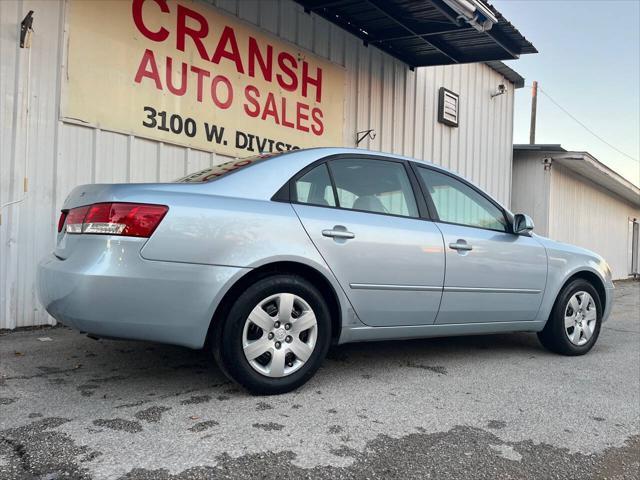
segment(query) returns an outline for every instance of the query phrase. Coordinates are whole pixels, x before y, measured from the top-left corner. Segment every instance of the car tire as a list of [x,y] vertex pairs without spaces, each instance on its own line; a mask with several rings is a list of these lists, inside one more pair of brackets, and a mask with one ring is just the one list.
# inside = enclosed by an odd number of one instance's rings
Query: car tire
[[[304,384],[315,374],[325,357],[331,341],[331,324],[330,311],[323,296],[311,283],[301,276],[278,274],[260,279],[237,297],[224,321],[214,348],[214,354],[224,374],[253,393],[270,395],[289,392]],[[313,325],[303,330],[299,329]]]
[[597,291],[590,282],[584,279],[575,279],[564,287],[557,298],[549,318],[543,330],[537,334],[540,341],[545,348],[556,353],[569,356],[583,355],[589,352],[596,342],[600,333],[603,309],[601,300]]

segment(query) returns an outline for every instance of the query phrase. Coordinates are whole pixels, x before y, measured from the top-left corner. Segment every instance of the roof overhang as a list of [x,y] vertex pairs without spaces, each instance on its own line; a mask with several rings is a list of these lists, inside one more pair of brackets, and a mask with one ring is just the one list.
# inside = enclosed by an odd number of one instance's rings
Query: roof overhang
[[365,44],[372,45],[401,60],[411,67],[416,67],[505,60],[519,58],[520,54],[537,53],[535,47],[509,22],[492,6],[483,0],[295,0],[309,12],[314,12],[362,39]]
[[568,151],[563,148],[559,145],[514,145],[514,151],[533,151],[541,153],[540,158],[549,158],[553,163],[557,163],[626,200],[636,207],[640,207],[640,188],[611,169],[599,161],[588,152]]

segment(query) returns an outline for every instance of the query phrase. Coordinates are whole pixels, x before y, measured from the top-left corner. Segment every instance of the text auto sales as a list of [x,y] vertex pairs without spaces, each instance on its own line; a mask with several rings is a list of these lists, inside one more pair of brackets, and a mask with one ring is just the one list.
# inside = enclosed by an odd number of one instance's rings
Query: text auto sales
[[[155,42],[174,42],[177,50],[184,52],[187,41],[196,46],[199,57],[216,65],[222,62],[229,62],[238,73],[276,83],[280,88],[288,92],[298,92],[304,98],[310,98],[318,104],[322,99],[322,70],[319,66],[312,73],[308,63],[284,51],[274,54],[274,47],[268,43],[260,45],[255,38],[249,37],[247,51],[241,54],[234,29],[226,25],[217,35],[213,43],[208,20],[199,13],[182,5],[177,5],[175,35],[164,26],[146,24],[143,12],[144,0],[133,0],[132,5],[133,20],[138,31],[147,38]],[[230,109],[237,95],[241,95],[242,109],[247,116],[273,122],[278,125],[320,136],[324,133],[323,113],[320,108],[297,100],[293,106],[285,97],[277,98],[271,91],[264,95],[256,86],[247,85],[241,93],[235,92],[233,85],[225,75],[219,74],[182,62],[176,65],[172,57],[157,58],[152,49],[145,49],[135,75],[135,83],[152,82],[158,90],[166,90],[176,96],[193,95],[199,103],[210,102],[221,110]],[[169,112],[157,112],[150,117],[153,107],[145,107],[145,126],[194,136],[197,129],[194,121]],[[281,151],[297,147],[270,139],[255,139],[263,145],[253,145],[255,136],[244,132],[236,132],[236,148],[265,151],[276,150]],[[224,127],[205,124],[205,131],[208,141],[227,144],[223,136]],[[171,14],[170,8],[166,0],[146,0],[165,14]],[[174,69],[179,69],[180,83],[173,81]],[[207,49],[205,40],[216,47]]]

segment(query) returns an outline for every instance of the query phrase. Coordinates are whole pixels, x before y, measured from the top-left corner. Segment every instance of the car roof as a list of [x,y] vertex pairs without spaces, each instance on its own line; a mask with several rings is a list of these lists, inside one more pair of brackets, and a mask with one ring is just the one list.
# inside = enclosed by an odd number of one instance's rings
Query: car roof
[[[294,176],[303,169],[314,162],[331,156],[351,154],[361,156],[384,157],[423,164],[437,170],[451,174],[458,178],[465,179],[455,172],[434,163],[392,153],[368,150],[359,148],[327,147],[317,147],[311,148],[294,150],[270,157],[247,168],[239,170],[230,175],[221,178],[211,183],[211,192],[219,195],[259,200],[269,200]],[[474,187],[481,191],[498,203],[494,198],[474,183]]]

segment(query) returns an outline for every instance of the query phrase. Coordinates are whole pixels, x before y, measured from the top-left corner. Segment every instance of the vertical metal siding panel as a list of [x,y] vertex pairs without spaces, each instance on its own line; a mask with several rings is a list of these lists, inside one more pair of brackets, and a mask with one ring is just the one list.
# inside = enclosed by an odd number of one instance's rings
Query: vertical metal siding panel
[[358,48],[359,42],[352,36],[345,36],[345,48],[344,61],[346,70],[345,113],[344,141],[346,146],[356,146],[356,133],[358,130],[358,113],[357,109],[358,103],[359,70],[358,61]]
[[[20,180],[20,188],[16,192],[22,192],[22,178],[27,174],[29,186],[24,202],[17,206],[20,221],[17,226],[18,241],[16,245],[17,262],[15,302],[15,325],[20,326],[30,325],[48,318],[41,311],[36,297],[35,286],[36,265],[40,258],[48,252],[48,248],[40,239],[53,237],[53,221],[49,207],[52,201],[52,194],[54,155],[52,145],[57,125],[57,91],[55,79],[58,73],[58,44],[56,40],[59,36],[60,18],[60,8],[55,8],[50,15],[40,15],[38,22],[38,31],[34,34],[31,50],[22,50],[25,59],[31,53],[30,91],[24,94],[29,94],[30,110],[23,127],[27,130],[21,133],[21,141],[25,145],[14,159],[21,173],[15,177]],[[43,11],[49,6],[47,1],[30,1],[23,4],[25,10]],[[24,70],[25,75],[22,81],[26,84],[28,71]]]
[[[0,2],[0,204],[19,198],[15,194],[14,164],[15,158],[13,150],[19,132],[14,120],[19,110],[20,101],[18,84],[21,79],[17,74],[21,65],[18,46],[19,24],[22,11],[21,3],[14,1]],[[2,212],[2,223],[0,227],[0,329],[15,327],[14,295],[15,287],[16,257],[13,246],[16,242],[15,217],[18,205],[6,207]]]
[[298,14],[298,10],[293,6],[289,0],[285,0],[280,3],[279,16],[279,35],[286,40],[293,42],[297,41],[296,40],[298,24],[297,18]]
[[259,15],[259,11],[261,4],[266,3],[271,3],[270,1],[248,0],[243,0],[238,2],[238,17],[245,20],[258,25]]
[[313,19],[313,52],[325,58],[330,58],[330,40],[329,36],[330,30],[329,23],[315,14],[310,17]]
[[304,48],[313,52],[314,47],[313,43],[314,37],[314,22],[313,17],[309,14],[305,13],[304,8],[297,4],[293,4],[293,8],[290,4],[287,10],[295,9],[296,33],[296,43]]
[[[627,251],[628,217],[640,217],[640,210],[611,194],[603,188],[555,163],[552,170],[553,201],[556,207],[550,221],[550,236],[557,240],[574,244],[596,252],[604,257],[611,266],[614,278],[618,279],[627,277]],[[580,228],[574,227],[580,224]]]
[[425,126],[425,103],[426,81],[427,69],[421,68],[416,70],[415,75],[416,80],[415,91],[415,98],[413,134],[413,157],[420,159],[426,159],[425,150],[426,124]]
[[330,60],[343,66],[345,65],[346,43],[346,33],[339,27],[333,24],[330,24],[328,33],[329,49],[329,58]]
[[398,154],[403,154],[404,150],[404,144],[405,130],[407,127],[405,123],[405,113],[406,79],[408,68],[403,64],[398,61],[394,61],[394,86],[393,99],[391,107],[393,112],[392,119],[392,127],[393,131],[392,144],[392,152]]
[[393,123],[394,109],[394,95],[395,83],[394,62],[387,57],[382,57],[381,67],[382,71],[380,86],[381,106],[379,114],[380,118],[379,122],[380,128],[378,135],[380,138],[379,149],[384,152],[392,152],[393,139],[395,126]]
[[238,14],[239,5],[237,0],[216,0],[215,3],[216,6],[234,15]]
[[404,89],[404,126],[401,150],[398,151],[406,156],[414,156],[414,140],[417,134],[415,122],[416,108],[416,86],[417,72],[406,69],[404,78],[405,82]]
[[[357,56],[357,101],[356,105],[357,113],[357,131],[364,131],[370,129],[369,110],[371,102],[370,97],[370,87],[371,75],[370,77],[371,53],[372,49],[365,47],[358,41]],[[366,138],[359,146],[368,146],[368,141]]]
[[186,164],[186,157],[187,149],[174,145],[163,143],[161,146],[159,161],[158,178],[156,179],[160,182],[168,182],[184,176]]
[[436,67],[429,70],[432,75],[428,75],[428,86],[426,99],[428,107],[428,117],[425,119],[428,127],[430,123],[432,129],[430,148],[430,160],[438,164],[446,167],[447,163],[443,161],[442,152],[442,142],[444,125],[437,122],[437,111],[438,99],[437,92],[439,87],[444,85],[444,67]]
[[160,143],[137,137],[133,137],[131,144],[131,160],[129,164],[129,180],[134,183],[149,182],[155,181],[158,176],[158,155]]
[[117,183],[126,182],[129,176],[128,167],[128,159],[129,137],[126,135],[104,131],[99,131],[99,146],[96,150],[95,177],[96,183]]
[[[514,118],[515,90],[515,86],[513,85],[507,84],[509,91],[509,99],[506,111],[504,114],[506,118],[505,118],[507,133],[505,141],[505,155],[507,159],[509,169],[507,177],[505,181],[508,182],[508,188],[506,194],[506,201],[509,202],[512,194],[513,168],[513,144],[514,126],[513,122]],[[510,202],[505,204],[510,208]]]
[[436,75],[438,67],[424,68],[424,71],[423,116],[422,158],[433,163],[439,163],[434,157],[434,148],[435,134],[437,126],[437,102]]
[[259,15],[259,25],[272,33],[277,35],[279,32],[279,14],[280,2],[277,0],[266,1],[260,2]]
[[370,104],[369,111],[369,128],[374,129],[376,133],[376,137],[372,140],[368,138],[367,142],[367,148],[374,150],[380,150],[381,144],[381,139],[384,132],[382,132],[382,93],[384,87],[382,83],[383,69],[383,55],[378,49],[371,48],[370,79],[370,88],[368,98]]
[[211,166],[211,154],[207,152],[203,152],[198,150],[193,150],[189,149],[187,159],[185,171],[185,175],[194,172],[207,168]]
[[[463,125],[460,127],[449,129],[450,135],[449,147],[450,167],[453,171],[458,172],[460,171],[460,139],[466,134],[467,125]],[[467,65],[461,65],[459,66],[453,66],[449,67],[452,73],[451,86],[451,90],[457,93],[463,98],[465,95],[461,88],[461,75]],[[459,115],[463,113],[464,107],[459,104]],[[459,125],[461,120],[459,117]]]
[[482,69],[480,73],[482,80],[480,93],[482,126],[482,140],[481,154],[479,159],[481,163],[480,174],[478,181],[482,188],[487,189],[488,179],[490,176],[488,171],[491,160],[489,157],[490,129],[489,122],[489,106],[484,97],[486,96],[488,88],[488,72]]

